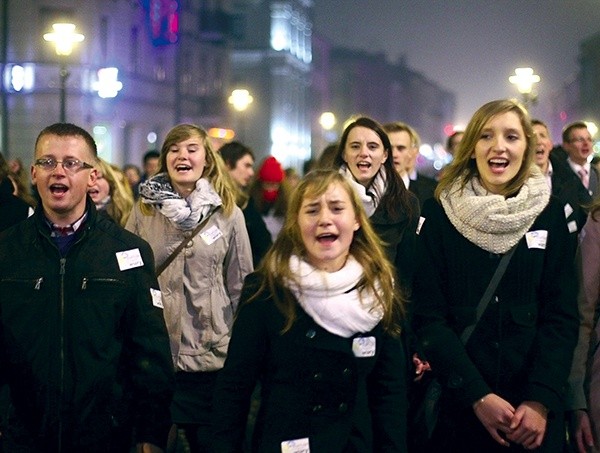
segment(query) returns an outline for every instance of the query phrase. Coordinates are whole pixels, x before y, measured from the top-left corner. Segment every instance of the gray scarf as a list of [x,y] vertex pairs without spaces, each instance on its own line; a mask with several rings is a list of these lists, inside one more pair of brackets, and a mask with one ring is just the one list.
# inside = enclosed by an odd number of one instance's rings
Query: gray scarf
[[358,195],[362,202],[368,217],[372,216],[380,202],[386,190],[386,170],[383,165],[373,179],[373,180],[367,189],[355,179],[348,167],[345,164],[340,167],[340,171],[351,184]]
[[207,214],[210,210],[212,206],[218,206],[222,204],[221,199],[207,179],[201,177],[196,183],[195,190],[185,199],[175,192],[169,180],[167,173],[161,173],[140,184],[139,191],[142,202],[148,204],[155,205],[162,214],[173,222],[178,229],[185,231],[193,229]]
[[494,254],[504,254],[523,237],[538,216],[548,204],[550,196],[550,190],[544,176],[535,166],[531,175],[525,182],[516,196],[507,198],[501,195],[489,194],[479,181],[478,177],[473,178],[462,188],[460,178],[450,187],[441,194],[440,199],[442,206],[450,221],[461,235],[481,248]]

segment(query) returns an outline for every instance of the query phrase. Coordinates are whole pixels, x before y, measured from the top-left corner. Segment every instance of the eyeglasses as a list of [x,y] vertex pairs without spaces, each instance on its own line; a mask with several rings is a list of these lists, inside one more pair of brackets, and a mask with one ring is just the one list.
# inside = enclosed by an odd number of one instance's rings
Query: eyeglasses
[[573,138],[569,141],[572,143],[581,143],[579,144],[588,143],[593,143],[593,141],[591,138],[577,137],[578,138]]
[[38,159],[33,164],[47,171],[51,171],[55,169],[60,162],[64,170],[70,173],[75,173],[82,169],[91,169],[95,167],[87,163],[74,158],[67,158],[60,161],[53,158],[44,158]]

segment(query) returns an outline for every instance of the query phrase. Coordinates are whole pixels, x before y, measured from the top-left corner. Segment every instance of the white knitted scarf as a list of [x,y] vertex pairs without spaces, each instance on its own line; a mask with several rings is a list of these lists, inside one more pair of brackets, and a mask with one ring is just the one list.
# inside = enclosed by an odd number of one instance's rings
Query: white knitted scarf
[[362,202],[368,217],[372,216],[380,202],[386,190],[386,171],[383,164],[368,188],[366,188],[355,179],[348,167],[345,164],[340,167],[340,171],[351,184],[358,195]]
[[222,204],[222,200],[213,188],[210,182],[204,178],[200,178],[196,182],[194,191],[186,198],[182,198],[173,188],[166,173],[161,173],[140,184],[139,191],[142,203],[155,205],[162,214],[173,222],[178,229],[185,231],[191,230],[206,216],[213,206],[218,206]]
[[504,254],[523,237],[538,216],[548,204],[550,196],[550,190],[545,178],[541,172],[534,169],[515,197],[506,198],[501,195],[489,194],[479,181],[478,177],[473,177],[462,190],[460,178],[449,188],[441,194],[440,200],[444,210],[451,222],[461,235],[481,248],[494,254]]
[[383,309],[378,305],[375,295],[366,289],[359,291],[357,285],[363,275],[363,267],[350,255],[343,268],[338,271],[331,273],[317,269],[294,255],[290,259],[290,269],[295,276],[295,281],[288,282],[288,286],[306,313],[320,326],[329,332],[345,338],[349,338],[358,333],[370,332],[383,318]]

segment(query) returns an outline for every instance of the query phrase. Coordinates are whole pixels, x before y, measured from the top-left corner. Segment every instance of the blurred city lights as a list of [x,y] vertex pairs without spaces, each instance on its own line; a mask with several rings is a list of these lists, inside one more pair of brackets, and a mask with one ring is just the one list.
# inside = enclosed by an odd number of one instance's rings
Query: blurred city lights
[[240,111],[245,111],[248,107],[254,100],[250,93],[247,89],[234,89],[227,101],[232,105],[235,110]]
[[330,130],[334,127],[336,123],[336,119],[335,115],[331,112],[325,112],[321,114],[319,119],[319,123],[324,130]]
[[517,86],[518,91],[522,94],[530,94],[532,90],[534,84],[540,82],[540,76],[535,74],[532,68],[526,67],[528,68],[515,68],[515,75],[509,77],[509,81]]
[[52,25],[53,32],[44,34],[43,36],[44,40],[54,43],[56,52],[57,55],[66,56],[71,54],[75,43],[82,42],[84,39],[84,35],[75,32],[76,25],[68,23],[56,23]]
[[92,83],[92,88],[98,92],[99,97],[104,98],[115,98],[123,86],[122,82],[118,81],[118,68],[114,67],[108,67],[97,70],[98,80]]

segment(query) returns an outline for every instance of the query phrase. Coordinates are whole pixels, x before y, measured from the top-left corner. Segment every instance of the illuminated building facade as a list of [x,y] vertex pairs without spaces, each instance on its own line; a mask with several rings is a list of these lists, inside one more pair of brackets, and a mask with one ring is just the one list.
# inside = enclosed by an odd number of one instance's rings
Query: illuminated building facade
[[[75,123],[92,132],[98,144],[101,157],[120,165],[131,162],[140,165],[144,152],[159,147],[166,132],[178,122],[191,122],[208,127],[227,125],[229,113],[225,102],[228,71],[227,18],[222,1],[150,0],[4,0],[0,12],[1,85],[0,100],[2,151],[6,156],[19,157],[29,164],[36,134],[44,127],[59,120],[59,95],[60,67],[67,69],[65,92],[66,121]],[[86,38],[74,47],[72,54],[61,59],[52,45],[41,38],[58,22],[72,22]]]
[[310,76],[312,56],[312,22],[310,18],[313,0],[286,0],[282,1],[254,1],[235,7],[244,15],[237,38],[234,42],[230,58],[232,88],[243,87],[253,93],[254,99],[250,109],[237,115],[236,123],[241,131],[241,139],[253,145],[258,162],[268,155],[273,155],[286,167],[295,167],[301,171],[303,162],[311,157],[310,84]]

